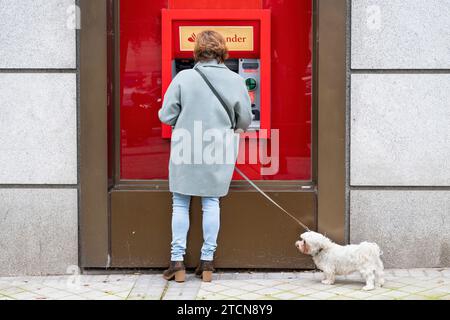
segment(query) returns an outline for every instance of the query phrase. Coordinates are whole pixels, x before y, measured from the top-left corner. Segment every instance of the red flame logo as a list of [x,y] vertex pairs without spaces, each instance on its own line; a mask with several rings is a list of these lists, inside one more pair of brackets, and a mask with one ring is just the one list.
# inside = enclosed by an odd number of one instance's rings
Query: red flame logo
[[195,42],[196,38],[196,37],[195,33],[192,33],[192,34],[188,39],[189,42]]

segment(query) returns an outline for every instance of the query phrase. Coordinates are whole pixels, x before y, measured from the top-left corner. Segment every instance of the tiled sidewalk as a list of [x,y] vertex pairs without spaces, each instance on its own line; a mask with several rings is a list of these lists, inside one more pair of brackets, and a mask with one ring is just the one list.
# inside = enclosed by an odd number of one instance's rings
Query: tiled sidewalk
[[386,285],[382,288],[367,292],[361,290],[363,284],[358,274],[337,278],[336,284],[331,286],[320,284],[322,274],[318,272],[288,272],[266,273],[261,272],[251,273],[243,272],[239,273],[221,272],[214,274],[214,279],[212,283],[203,283],[189,274],[185,283],[165,282],[159,273],[147,274],[121,274],[99,275],[93,274],[77,276],[12,277],[0,277],[0,300],[21,299],[35,299],[39,300],[58,299],[62,300],[77,299],[111,299],[115,300],[130,299],[148,299],[153,300],[164,299],[213,299],[224,300],[247,299],[293,299],[297,300],[328,299],[437,299],[450,300],[450,269],[391,269],[386,271]]

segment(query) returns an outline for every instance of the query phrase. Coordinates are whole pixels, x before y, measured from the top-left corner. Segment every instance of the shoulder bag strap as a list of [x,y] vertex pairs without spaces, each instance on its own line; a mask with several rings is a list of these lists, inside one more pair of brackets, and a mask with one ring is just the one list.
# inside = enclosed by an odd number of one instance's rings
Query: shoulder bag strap
[[235,123],[233,120],[232,114],[231,111],[225,102],[217,91],[213,86],[209,80],[203,72],[197,68],[194,68],[200,75],[211,90],[217,98],[221,104],[224,108],[230,120],[233,129],[235,127]]

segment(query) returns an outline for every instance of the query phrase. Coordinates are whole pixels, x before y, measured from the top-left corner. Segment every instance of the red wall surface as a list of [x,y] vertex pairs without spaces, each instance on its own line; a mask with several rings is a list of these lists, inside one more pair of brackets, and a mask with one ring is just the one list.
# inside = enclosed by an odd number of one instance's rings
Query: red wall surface
[[[272,29],[271,94],[271,128],[279,129],[280,147],[280,167],[277,174],[261,176],[259,172],[260,165],[240,165],[241,169],[254,180],[311,180],[311,117],[312,49],[311,39],[312,25],[312,0],[266,0],[260,1],[238,0],[215,1],[197,0],[128,0],[121,2],[120,13],[120,79],[121,83],[120,132],[120,175],[122,179],[150,180],[155,179],[167,179],[170,141],[161,137],[161,126],[157,113],[162,103],[161,72],[161,8],[181,9],[192,8],[214,9],[219,8],[235,9],[250,8],[262,8],[271,10]],[[241,178],[234,175],[235,180]]]

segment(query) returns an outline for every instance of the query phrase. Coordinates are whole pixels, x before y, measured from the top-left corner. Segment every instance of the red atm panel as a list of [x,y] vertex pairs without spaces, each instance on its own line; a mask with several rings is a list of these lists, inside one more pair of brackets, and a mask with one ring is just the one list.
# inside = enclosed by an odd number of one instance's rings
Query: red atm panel
[[[271,102],[270,92],[271,44],[270,29],[270,10],[210,10],[206,9],[188,10],[182,10],[162,9],[162,82],[163,94],[171,82],[174,72],[174,60],[185,58],[192,58],[195,39],[195,34],[202,30],[213,29],[223,34],[228,41],[230,59],[256,58],[259,64],[258,68],[258,103],[253,106],[257,117],[253,124],[255,130],[260,129],[270,130],[270,106]],[[171,138],[171,127],[162,123],[162,138]],[[233,43],[237,36],[245,41],[238,43]]]

